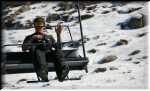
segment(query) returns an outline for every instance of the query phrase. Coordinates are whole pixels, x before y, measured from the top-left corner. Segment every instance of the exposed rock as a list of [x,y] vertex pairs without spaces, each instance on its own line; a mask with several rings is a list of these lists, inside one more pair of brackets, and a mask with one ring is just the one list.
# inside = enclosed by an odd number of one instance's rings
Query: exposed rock
[[135,8],[126,8],[118,10],[117,12],[121,14],[125,14],[133,12],[138,10],[142,8],[143,7],[139,7]]
[[53,6],[52,9],[55,9],[56,7],[57,6]]
[[129,18],[123,22],[116,24],[119,25],[121,29],[134,29],[141,28],[147,25],[147,21],[146,17],[147,19],[146,15],[142,14],[139,14],[137,18],[137,16],[133,16],[130,18]]
[[[84,14],[86,15],[81,15],[81,19],[84,20],[91,18],[95,15],[91,14]],[[74,18],[78,19],[78,15],[77,17]]]
[[131,61],[132,59],[133,58],[129,58],[124,61]]
[[63,1],[59,2],[57,6],[60,7],[58,10],[55,11],[63,11],[68,10],[74,8],[73,2],[68,2]]
[[112,46],[113,47],[124,45],[127,45],[128,44],[128,40],[124,39],[120,39],[117,43]]
[[15,13],[15,14],[19,15],[19,14],[29,10],[31,9],[29,5],[24,5],[18,9]]
[[132,62],[135,64],[139,64],[141,62]]
[[90,6],[94,6],[96,4],[101,3],[101,1],[87,1],[83,2],[79,2],[80,6],[80,9],[85,9]]
[[50,85],[49,83],[42,85],[42,87],[46,87]]
[[[65,15],[61,15],[61,16],[63,20],[63,21],[68,22],[70,15],[68,14],[63,14]],[[70,19],[70,21],[71,21],[71,20]]]
[[111,62],[117,59],[118,57],[114,55],[110,55],[108,56],[107,56],[103,58],[99,61],[98,60],[98,64],[101,64]]
[[105,11],[101,12],[101,14],[106,14],[110,12],[111,11]]
[[15,22],[12,28],[13,29],[24,29],[26,27],[22,24],[20,24],[22,23],[18,21],[16,22]]
[[144,56],[136,59],[139,59],[140,61],[144,61],[142,60],[149,58],[146,56]]
[[85,9],[89,10],[93,10],[98,6],[96,5],[91,5],[93,6],[89,6]]
[[143,56],[142,59],[147,59],[148,57],[147,56]]
[[112,11],[116,11],[118,9],[116,7],[112,7]]
[[96,49],[92,49],[87,52],[89,53],[96,53]]
[[70,15],[75,12],[77,11],[74,10],[72,11],[59,14],[55,13],[49,14],[46,18],[46,22],[50,23],[52,21],[56,21],[60,19],[63,21],[68,22],[70,22],[75,18],[70,16]]
[[109,83],[113,83],[117,81],[114,79],[107,79],[106,82]]
[[[88,39],[85,35],[83,38],[83,42],[85,43],[91,39],[89,37]],[[81,43],[82,41],[82,39],[77,40]]]
[[108,69],[113,70],[118,70],[118,68],[117,67],[113,67],[113,66]]
[[130,56],[135,55],[141,52],[140,50],[137,50],[133,51],[133,52],[128,55]]
[[106,43],[99,43],[101,44],[97,44],[96,46],[100,46],[108,44]]
[[22,43],[24,41],[22,40],[17,40],[17,43]]
[[19,19],[23,19],[25,17],[21,16],[19,17],[17,18]]
[[117,45],[127,45],[128,44],[128,40],[122,39],[120,39],[117,43]]
[[127,72],[122,72],[123,74],[127,74],[132,72],[132,70],[128,70]]
[[114,5],[113,4],[109,3],[102,3],[102,6],[100,7],[105,8],[110,8]]
[[50,24],[46,24],[46,29],[52,29],[52,26]]
[[41,8],[44,8],[48,5],[42,5]]
[[7,28],[8,29],[13,27],[15,22],[16,16],[15,14],[12,14],[4,18],[4,24],[5,28]]
[[102,8],[107,8],[107,6],[102,6]]
[[137,37],[142,37],[146,35],[148,33],[140,33],[142,34],[138,34]]
[[9,2],[2,2],[3,4],[2,5],[2,9],[4,9],[8,7],[12,8],[17,7],[23,5],[30,5],[38,2],[36,1],[20,1],[22,2],[18,1],[20,2],[11,1]]
[[99,39],[101,37],[97,35],[98,36],[93,37],[94,40]]
[[107,70],[105,66],[104,68],[97,68],[93,71],[97,73],[101,72],[105,72]]
[[25,26],[24,25],[25,29],[31,28],[35,27],[33,25],[33,22],[30,20],[27,20]]
[[[18,21],[14,21],[16,20],[16,16],[26,11],[30,10],[30,6],[27,4],[28,5],[24,5],[22,6],[12,14],[6,17],[5,17],[4,21],[5,20],[3,24],[4,28],[11,29],[22,29],[27,27],[28,29],[28,27],[31,28],[30,26],[32,25],[28,25],[28,24],[24,26],[25,25],[21,24],[22,23]],[[22,17],[17,18],[20,19],[24,17]]]
[[59,14],[55,13],[51,14],[49,14],[46,19],[46,22],[50,23],[51,21],[55,21],[59,19],[60,19],[60,18]]
[[36,9],[36,7],[31,8],[34,9]]
[[88,14],[84,14],[86,15],[81,15],[81,19],[83,20],[88,19],[94,16],[95,15]]

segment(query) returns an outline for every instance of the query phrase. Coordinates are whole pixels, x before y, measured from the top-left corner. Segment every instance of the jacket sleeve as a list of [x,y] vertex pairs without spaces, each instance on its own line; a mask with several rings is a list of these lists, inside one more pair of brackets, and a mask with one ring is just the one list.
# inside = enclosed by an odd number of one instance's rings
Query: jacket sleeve
[[52,42],[52,47],[56,48],[54,49],[56,50],[60,50],[61,48],[61,43],[60,42],[56,42],[54,38],[52,37],[54,36],[51,36]]
[[31,48],[31,46],[30,45],[26,45],[32,43],[33,42],[33,38],[31,36],[27,36],[23,42],[22,49],[22,51],[30,50]]

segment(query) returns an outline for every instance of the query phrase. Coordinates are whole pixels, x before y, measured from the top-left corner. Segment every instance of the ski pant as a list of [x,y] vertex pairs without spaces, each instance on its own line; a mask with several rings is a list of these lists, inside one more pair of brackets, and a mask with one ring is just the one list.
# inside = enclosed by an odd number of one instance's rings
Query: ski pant
[[62,74],[61,75],[63,68],[62,70],[63,66],[65,66],[63,63],[64,59],[63,54],[60,50],[58,51],[53,51],[50,53],[48,53],[44,50],[42,50],[34,48],[32,51],[33,62],[35,71],[38,77],[40,77],[42,79],[48,79],[48,65],[46,60],[50,60],[54,63],[57,77],[58,77],[59,80],[60,78]]

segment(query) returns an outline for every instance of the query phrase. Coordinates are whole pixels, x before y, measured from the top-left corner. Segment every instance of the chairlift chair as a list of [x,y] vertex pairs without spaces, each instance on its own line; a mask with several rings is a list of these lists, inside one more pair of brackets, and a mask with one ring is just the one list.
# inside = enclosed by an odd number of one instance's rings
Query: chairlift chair
[[[34,69],[32,61],[32,57],[30,53],[28,52],[5,52],[7,53],[3,53],[2,56],[3,57],[2,60],[3,60],[1,65],[2,65],[3,72],[7,74],[18,73],[25,73],[34,72]],[[64,52],[65,59],[64,63],[69,65],[70,70],[85,70],[86,74],[88,72],[87,65],[89,61],[87,57],[86,56],[84,44],[83,40],[83,36],[81,20],[79,8],[79,3],[77,6],[76,4],[78,11],[80,26],[81,40],[81,45],[83,49],[83,57],[82,57],[78,55],[76,55],[76,54],[78,50],[79,49],[73,46],[79,42],[73,40],[69,26],[65,26],[68,30],[70,35],[71,41],[65,42],[61,42],[62,46],[68,45],[69,46],[73,48],[71,49],[62,49],[63,54]],[[50,57],[48,55],[46,58],[48,63],[48,67],[49,71],[55,71],[54,63],[50,60],[49,61]],[[9,45],[4,45],[1,47],[12,46],[16,46],[21,45],[23,44],[7,44]],[[52,26],[55,27],[57,26]]]

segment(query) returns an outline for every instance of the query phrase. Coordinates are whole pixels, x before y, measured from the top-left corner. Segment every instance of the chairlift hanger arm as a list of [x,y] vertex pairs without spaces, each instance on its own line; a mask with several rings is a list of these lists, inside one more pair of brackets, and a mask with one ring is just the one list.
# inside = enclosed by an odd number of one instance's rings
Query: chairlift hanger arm
[[[73,40],[73,38],[70,30],[69,25],[63,25],[63,27],[66,27],[69,32],[69,34],[72,42]],[[56,28],[57,25],[51,25],[48,27],[52,27]]]
[[86,58],[85,48],[83,38],[84,38],[83,35],[82,25],[81,20],[80,11],[79,4],[79,0],[78,0],[76,5],[78,13],[79,20],[80,26],[81,38],[82,43],[83,51],[84,58]]

